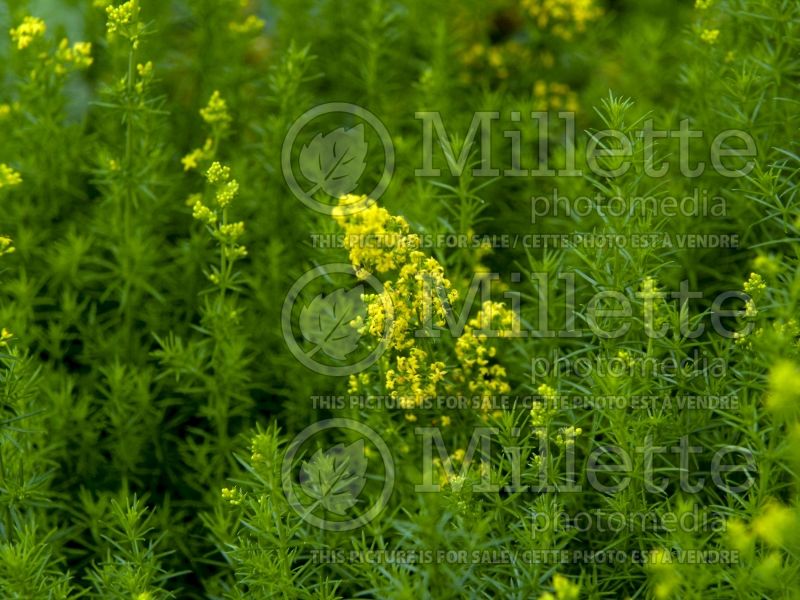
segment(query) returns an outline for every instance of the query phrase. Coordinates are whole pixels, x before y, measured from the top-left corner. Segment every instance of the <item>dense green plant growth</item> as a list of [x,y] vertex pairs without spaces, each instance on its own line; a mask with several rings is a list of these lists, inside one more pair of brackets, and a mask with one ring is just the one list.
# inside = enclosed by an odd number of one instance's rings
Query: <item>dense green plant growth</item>
[[[316,0],[10,1],[0,3],[0,526],[0,599],[325,598],[800,598],[800,252],[800,148],[800,5],[794,0],[441,0]],[[332,102],[354,104],[379,118],[394,152],[394,175],[379,199],[368,196],[381,182],[387,142],[353,115],[329,115],[318,131],[302,131],[288,154],[283,143],[305,111]],[[329,429],[287,464],[307,426],[335,417],[377,433],[391,459],[347,428]],[[334,264],[346,266],[298,295],[292,286],[311,270]],[[364,167],[358,186],[329,176],[342,160]],[[361,370],[334,372],[348,356],[368,357],[377,345],[384,351]],[[287,175],[286,161],[309,183],[302,202]],[[494,113],[491,136],[483,141],[476,113]],[[591,459],[625,469],[598,474],[586,466]],[[341,524],[372,506],[378,508],[351,529]],[[714,137],[733,130],[746,134],[720,147]],[[490,428],[491,447],[475,443],[474,433]],[[646,136],[646,128],[703,135]],[[344,158],[334,140],[362,153]],[[286,338],[296,333],[305,364]],[[334,292],[351,274],[351,294]],[[429,121],[438,112],[446,133]]]

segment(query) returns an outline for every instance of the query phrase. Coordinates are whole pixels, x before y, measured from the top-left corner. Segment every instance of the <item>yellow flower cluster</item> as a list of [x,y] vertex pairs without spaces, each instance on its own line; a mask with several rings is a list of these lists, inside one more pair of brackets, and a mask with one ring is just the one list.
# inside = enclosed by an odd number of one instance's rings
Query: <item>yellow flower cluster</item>
[[798,526],[797,516],[795,510],[772,500],[765,507],[761,514],[753,521],[752,526],[753,533],[769,545],[776,548],[784,545],[787,541],[795,539]]
[[243,491],[237,487],[232,488],[222,488],[221,493],[222,497],[227,501],[233,506],[241,505],[242,501],[245,499],[245,495]]
[[211,188],[217,208],[223,212],[221,216],[218,211],[207,206],[200,195],[193,195],[193,217],[212,228],[215,236],[222,243],[222,250],[226,259],[235,260],[247,256],[246,247],[238,244],[238,240],[243,236],[245,229],[244,222],[227,223],[225,210],[235,198],[239,190],[239,184],[237,180],[231,178],[230,168],[215,161],[206,172],[206,179]]
[[551,582],[555,593],[547,592],[539,596],[540,600],[578,600],[580,593],[580,585],[573,582],[561,574],[555,574]]
[[720,33],[720,29],[703,29],[700,34],[700,39],[704,42],[710,45],[713,45],[717,43]]
[[13,337],[13,335],[5,328],[0,329],[0,347],[8,347],[8,344]]
[[248,36],[257,34],[263,30],[265,26],[265,21],[254,15],[249,15],[242,21],[231,21],[229,24],[229,29],[234,33],[239,35]]
[[43,20],[32,16],[26,16],[21,24],[17,27],[10,30],[10,34],[13,41],[16,45],[18,50],[22,50],[28,47],[35,39],[43,37],[46,31],[46,25]]
[[597,19],[602,15],[602,9],[592,0],[522,0],[522,6],[534,20],[537,26],[541,29],[549,28],[553,34],[566,40],[571,40],[575,32],[585,32],[588,23]]
[[[415,331],[432,327],[444,327],[446,323],[446,315],[451,305],[457,298],[457,291],[451,288],[451,282],[444,277],[444,271],[439,262],[419,251],[415,250],[408,254],[408,262],[399,268],[399,275],[395,281],[386,281],[381,294],[371,295],[367,306],[368,326],[371,335],[378,337],[390,330],[389,347],[400,351],[413,347],[416,343]],[[387,314],[387,307],[391,307],[391,314]]]
[[55,55],[56,61],[55,71],[59,74],[63,74],[72,69],[86,69],[93,64],[93,59],[91,55],[92,44],[88,42],[77,42],[70,47],[69,40],[64,37],[60,43]]
[[211,126],[211,134],[205,141],[203,146],[195,149],[181,159],[185,172],[197,168],[204,162],[212,160],[216,152],[216,148],[220,138],[228,127],[232,119],[229,113],[226,101],[221,96],[219,91],[214,91],[207,105],[199,111],[204,122]]
[[137,68],[136,68],[139,79],[136,84],[136,90],[139,94],[143,94],[146,85],[153,79],[154,66],[151,60],[143,64],[137,64]]
[[643,281],[641,285],[640,292],[642,298],[646,300],[650,300],[655,299],[659,297],[659,291],[657,286],[657,282],[655,278],[648,276]]
[[681,584],[681,578],[680,574],[675,567],[673,558],[670,552],[662,548],[651,551],[650,556],[647,562],[647,567],[655,576],[656,583],[653,589],[653,596],[660,600],[664,600],[671,598]]
[[4,163],[0,163],[0,190],[4,187],[13,187],[23,182],[20,174]]
[[520,329],[517,315],[501,303],[485,301],[477,315],[466,324],[461,336],[456,340],[455,349],[460,368],[455,376],[457,382],[466,385],[470,393],[482,396],[487,405],[493,395],[501,395],[509,393],[510,387],[506,380],[507,374],[504,367],[493,360],[496,356],[496,347],[490,344],[490,335],[494,337],[507,337]]
[[752,272],[746,282],[744,283],[743,288],[746,293],[754,297],[758,297],[762,292],[766,290],[766,284],[763,278],[759,274]]
[[[58,75],[63,75],[68,72],[87,68],[92,65],[93,59],[91,55],[92,47],[91,43],[85,42],[77,42],[71,46],[68,38],[63,38],[52,56],[46,53],[41,53],[38,58],[39,62],[37,67],[32,70],[32,78],[36,78],[41,67],[51,69]],[[44,21],[36,17],[26,16],[18,27],[10,30],[11,39],[16,45],[17,49],[22,50],[28,47],[38,38],[43,37],[46,32],[46,25]],[[7,116],[10,111],[9,105],[3,105],[0,116]]]
[[386,387],[392,398],[397,399],[402,407],[408,409],[420,406],[426,398],[434,397],[437,392],[437,384],[443,380],[445,373],[445,363],[438,361],[432,361],[428,353],[419,348],[412,348],[407,356],[398,356],[396,362],[396,368],[386,371]]
[[[206,181],[213,186],[216,204],[222,209],[226,208],[233,200],[238,193],[239,189],[239,184],[237,180],[231,178],[230,168],[222,165],[218,162],[214,162],[209,168],[206,173]],[[198,199],[194,205],[195,217],[205,221],[208,214],[215,214],[209,208],[202,204],[202,200]],[[214,220],[210,222],[216,222],[216,215]]]
[[766,399],[766,405],[772,412],[785,415],[799,412],[800,404],[800,368],[793,362],[789,360],[781,360],[771,368],[768,379],[768,386],[769,390]]
[[[342,197],[332,216],[345,231],[345,245],[349,252],[350,260],[361,279],[371,274],[397,273],[395,279],[385,281],[381,294],[364,295],[368,314],[366,324],[359,321],[352,323],[363,332],[368,332],[373,338],[382,339],[389,331],[388,347],[396,352],[394,367],[386,371],[386,388],[406,409],[421,404],[425,398],[436,395],[438,384],[444,379],[445,364],[432,359],[427,352],[416,346],[415,331],[427,326],[443,327],[449,306],[458,297],[439,262],[416,249],[420,244],[419,237],[409,231],[408,223],[401,217],[394,216],[365,197],[351,195]],[[351,212],[354,206],[367,207],[358,212]]]
[[348,379],[348,393],[355,394],[366,391],[371,383],[370,373],[367,370],[360,373],[350,375]]
[[[419,236],[410,233],[408,224],[403,217],[391,215],[387,210],[374,203],[370,204],[369,198],[365,196],[347,195],[341,198],[338,206],[333,209],[332,214],[337,223],[345,230],[344,244],[349,253],[350,263],[360,272],[375,274],[380,274],[395,270],[408,261],[410,253],[421,246]],[[358,207],[363,209],[355,212]]]
[[224,128],[230,123],[231,117],[228,110],[226,101],[222,98],[219,91],[214,91],[206,107],[200,110],[200,114],[204,121],[213,127],[218,126]]
[[114,34],[118,33],[126,37],[133,38],[137,33],[130,28],[137,22],[140,10],[137,0],[130,0],[118,6],[106,6],[107,22],[107,30],[109,34]]
[[561,429],[556,438],[556,443],[558,446],[565,447],[574,446],[576,438],[580,436],[583,432],[582,428],[571,426],[561,428]]
[[213,155],[213,141],[211,138],[207,138],[202,148],[198,148],[192,151],[181,159],[185,171],[187,171],[198,168],[200,162],[202,161],[209,160]]
[[726,524],[726,531],[729,544],[735,549],[746,555],[751,553],[757,540],[764,542],[767,546],[777,549],[782,547],[787,542],[794,539],[798,531],[798,517],[795,510],[771,499],[766,504],[759,515],[749,524],[739,519],[731,519]]
[[714,2],[714,0],[696,0],[695,4],[695,8],[699,10],[706,10],[710,8]]
[[540,384],[537,389],[537,394],[541,398],[533,401],[530,413],[530,423],[532,428],[543,428],[547,427],[550,421],[557,411],[555,404],[558,396],[556,390],[547,384]]
[[534,86],[534,104],[537,110],[541,111],[552,110],[566,110],[572,112],[576,112],[579,107],[576,93],[570,89],[568,85],[555,82],[548,83],[539,79]]
[[207,171],[206,176],[209,183],[215,184],[228,182],[230,179],[230,168],[218,162],[214,162]]
[[[406,219],[392,215],[363,196],[343,196],[332,215],[345,232],[345,246],[358,276],[363,279],[369,275],[391,273],[380,293],[363,295],[366,306],[366,321],[357,318],[351,325],[377,339],[384,339],[391,353],[388,359],[395,362],[385,371],[385,386],[392,396],[402,400],[401,405],[406,408],[418,406],[424,398],[434,396],[447,374],[444,362],[438,361],[427,351],[419,347],[416,331],[445,327],[452,304],[459,298],[439,262],[419,251],[420,237],[410,232]],[[504,367],[495,361],[496,348],[489,343],[490,336],[508,336],[520,329],[517,317],[501,303],[485,302],[476,317],[468,321],[455,346],[457,366],[454,372],[455,383],[488,400],[491,395],[508,393],[510,389]],[[350,377],[350,392],[360,391],[370,382],[357,377]],[[353,206],[358,206],[363,209],[353,213]]]
[[225,237],[231,241],[236,241],[244,235],[245,227],[244,222],[234,222],[236,223],[225,224],[220,227],[220,233]]
[[4,236],[0,236],[0,256],[13,253],[17,249],[13,246],[13,242],[10,237]]

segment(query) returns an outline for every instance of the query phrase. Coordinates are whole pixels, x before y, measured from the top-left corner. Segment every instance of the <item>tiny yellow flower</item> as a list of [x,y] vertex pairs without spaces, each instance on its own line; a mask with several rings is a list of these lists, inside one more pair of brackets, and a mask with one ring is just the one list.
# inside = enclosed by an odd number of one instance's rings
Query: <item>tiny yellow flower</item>
[[571,581],[562,575],[560,574],[554,574],[552,584],[558,600],[578,600],[580,589],[580,585]]
[[710,45],[716,44],[718,40],[720,33],[720,29],[704,29],[700,34],[700,39],[704,42]]
[[226,102],[221,96],[219,91],[214,91],[206,107],[200,110],[200,114],[205,122],[213,126],[225,127],[230,123],[231,119]]
[[193,218],[201,221],[209,225],[213,225],[216,221],[217,218],[216,213],[203,204],[201,200],[197,200],[193,207]]
[[550,386],[546,384],[540,384],[537,389],[537,393],[544,398],[549,400],[553,400],[557,397],[557,393],[555,389]]
[[233,21],[229,23],[229,27],[232,32],[244,36],[252,35],[262,32],[265,26],[265,21],[254,15],[249,15],[244,21],[240,22]]
[[574,446],[576,438],[580,436],[583,432],[581,427],[568,426],[561,429],[556,438],[556,443],[562,447],[567,447]]
[[128,37],[132,37],[135,35],[130,30],[130,26],[136,22],[138,18],[140,9],[137,0],[130,0],[118,6],[106,6],[107,22],[107,30],[109,34],[119,33]]
[[762,539],[769,545],[775,547],[780,547],[787,541],[793,539],[797,529],[797,517],[794,510],[777,502],[771,501],[765,508],[762,514],[753,521],[753,530],[756,535]]
[[755,297],[765,290],[767,286],[764,280],[759,274],[752,272],[749,277],[749,278],[744,284],[743,289],[748,294]]
[[239,189],[239,183],[235,180],[231,180],[224,184],[217,192],[215,198],[216,202],[221,208],[225,208],[231,203],[238,193]]
[[137,64],[137,72],[139,76],[143,78],[151,76],[153,72],[153,65],[152,61],[148,61],[147,63],[143,64]]
[[0,256],[1,256],[15,252],[15,249],[13,245],[13,241],[8,237],[4,236],[0,236]]
[[144,94],[145,87],[153,77],[153,63],[150,61],[144,64],[137,64],[137,72],[139,76],[139,81],[136,82],[135,87],[136,91],[140,94]]
[[62,74],[67,71],[67,67],[74,69],[86,69],[93,64],[93,59],[91,55],[92,45],[88,42],[76,42],[71,48],[67,38],[63,38],[60,43],[56,55],[56,59],[57,63],[55,68],[57,73]]
[[220,233],[224,236],[234,241],[239,238],[244,234],[245,228],[245,224],[242,222],[237,222],[235,223],[227,224],[220,227]]
[[8,342],[13,338],[13,334],[12,334],[4,327],[0,332],[0,347],[8,347]]
[[11,37],[19,50],[27,48],[35,39],[43,37],[46,31],[46,25],[43,20],[32,16],[26,16],[18,27],[10,30]]
[[4,163],[0,163],[0,189],[4,187],[12,187],[22,183],[22,178],[20,174]]
[[206,173],[207,181],[212,184],[227,182],[230,178],[230,168],[222,165],[218,162],[215,161],[209,168]]
[[246,257],[248,255],[246,247],[242,246],[235,245],[233,246],[224,246],[222,251],[226,259],[233,261]]
[[184,167],[184,171],[187,171],[198,168],[200,160],[201,161],[209,160],[213,154],[213,141],[211,138],[207,138],[202,148],[197,148],[182,158],[181,161]]
[[775,413],[785,414],[797,411],[800,406],[800,369],[794,362],[785,359],[778,362],[771,368],[768,378],[768,393],[766,399],[767,408]]
[[221,493],[223,499],[227,500],[230,504],[235,506],[241,504],[244,499],[244,493],[237,487],[232,488],[222,488]]
[[752,551],[754,542],[754,535],[743,521],[734,518],[727,521],[726,526],[727,539],[732,548],[744,554],[748,554]]

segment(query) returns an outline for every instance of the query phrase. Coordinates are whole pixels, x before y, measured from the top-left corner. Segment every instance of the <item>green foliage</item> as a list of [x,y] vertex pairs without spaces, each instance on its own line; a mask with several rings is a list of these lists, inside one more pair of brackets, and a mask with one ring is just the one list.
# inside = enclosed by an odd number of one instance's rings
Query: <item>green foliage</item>
[[[800,587],[798,481],[800,462],[800,207],[798,200],[800,101],[800,5],[794,0],[602,0],[348,0],[52,1],[0,2],[0,519],[0,597],[9,599],[328,598],[797,598]],[[286,347],[282,308],[292,284],[311,268],[334,262],[368,270],[394,295],[395,316],[440,337],[401,336],[372,366],[349,380],[309,370]],[[353,215],[315,213],[292,195],[282,163],[283,140],[304,111],[327,102],[352,102],[377,115],[391,136],[397,168],[378,205]],[[350,118],[297,138],[295,159],[315,201],[369,192],[380,180],[380,141]],[[300,299],[298,331],[309,357],[340,362],[365,350],[383,321],[363,280],[351,289],[320,289]],[[394,461],[389,495],[372,469],[380,462],[353,430],[330,431],[300,451],[292,482],[283,460],[305,427],[331,417],[349,419],[377,432]],[[747,132],[756,147],[755,167],[743,177],[728,178],[710,166],[714,135],[732,129]],[[626,486],[611,494],[594,486],[583,463],[603,445],[634,455]],[[415,243],[442,235],[486,242],[492,236],[570,236],[578,234],[651,243],[550,246]],[[686,177],[678,140],[637,135],[649,120],[656,129],[704,131],[691,145],[705,172]],[[483,156],[467,135],[476,111],[498,112],[488,144],[498,174],[480,175]],[[502,407],[415,406],[415,395],[495,395],[518,400]],[[647,525],[615,528],[540,525],[576,513],[644,518]],[[435,176],[421,176],[424,111],[439,112],[448,133],[432,148]],[[566,330],[568,334],[458,338],[447,331],[447,318],[464,312],[469,334],[486,329]],[[712,332],[713,298],[727,291],[746,292],[724,323],[750,334],[726,338]],[[725,205],[720,214],[664,214],[646,204],[693,196]],[[757,468],[723,473],[726,484],[750,482],[743,490],[711,484],[715,458],[721,450],[750,456]],[[366,249],[314,243],[360,227],[395,241]],[[499,272],[493,303],[470,309],[469,292],[474,276]],[[416,428],[437,427],[446,450],[426,472],[427,451]],[[654,244],[687,236],[739,236],[731,247]],[[368,505],[381,509],[354,529],[315,526],[312,511],[339,525]],[[320,405],[319,399],[352,396],[395,399],[392,406]],[[600,335],[619,328],[613,293],[628,297],[633,317],[619,336]],[[549,140],[548,173],[511,176],[504,169],[536,169],[541,140]],[[474,430],[495,427],[496,453],[470,447]],[[736,398],[734,406],[690,409],[680,398]],[[731,562],[674,559],[692,550],[736,554]],[[689,458],[664,451],[645,464],[640,447],[680,448],[690,440]],[[699,518],[713,514],[711,527],[667,527],[663,519]],[[622,402],[549,406],[560,397],[617,398]],[[689,304],[664,295],[685,284],[705,295]],[[575,112],[576,148],[569,148],[560,111]],[[601,133],[610,128],[631,137],[630,166],[622,173],[624,142]],[[568,560],[511,561],[506,558],[564,551]],[[433,315],[422,314],[419,293],[434,286]],[[593,170],[586,152],[591,143],[607,151]],[[550,213],[532,216],[536,198],[548,198]],[[679,486],[684,477],[707,479],[699,490]],[[520,133],[520,157],[512,152],[508,129]],[[625,554],[622,562],[586,558],[610,552]],[[532,111],[550,113],[547,127],[530,118]],[[649,172],[652,162],[669,167],[664,176]],[[635,398],[659,398],[659,403],[637,407]],[[651,474],[669,483],[653,491]],[[567,210],[581,196],[585,212]]]

